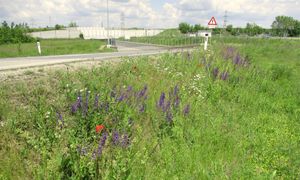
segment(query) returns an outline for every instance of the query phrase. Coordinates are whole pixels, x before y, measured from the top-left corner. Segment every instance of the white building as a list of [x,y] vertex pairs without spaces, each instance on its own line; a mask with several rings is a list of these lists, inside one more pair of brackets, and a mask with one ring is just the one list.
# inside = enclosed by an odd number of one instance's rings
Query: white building
[[158,29],[144,29],[140,30],[128,29],[110,29],[108,32],[106,28],[100,27],[78,27],[76,28],[67,28],[64,30],[43,31],[39,32],[35,32],[31,33],[31,36],[45,39],[56,38],[79,38],[80,33],[82,33],[84,37],[84,39],[107,39],[107,37],[112,38],[118,38],[123,37],[127,39],[129,39],[132,37],[153,36],[158,34],[164,30]]

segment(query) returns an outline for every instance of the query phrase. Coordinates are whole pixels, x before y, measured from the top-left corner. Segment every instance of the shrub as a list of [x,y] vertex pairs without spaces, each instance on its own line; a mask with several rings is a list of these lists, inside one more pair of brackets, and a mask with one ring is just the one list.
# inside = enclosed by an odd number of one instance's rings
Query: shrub
[[79,37],[80,39],[84,39],[84,35],[81,33],[80,32]]
[[0,44],[17,43],[22,43],[33,42],[34,40],[34,38],[26,34],[29,30],[29,26],[28,28],[27,24],[18,24],[16,25],[13,23],[9,26],[7,22],[5,21],[1,24],[0,29]]

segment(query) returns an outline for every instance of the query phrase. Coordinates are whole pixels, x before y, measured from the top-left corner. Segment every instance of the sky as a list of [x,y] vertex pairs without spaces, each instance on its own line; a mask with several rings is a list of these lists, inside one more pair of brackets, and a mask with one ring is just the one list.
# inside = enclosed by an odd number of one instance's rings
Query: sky
[[[180,22],[187,22],[191,24],[199,24],[206,26],[211,17],[214,16],[219,26],[223,26],[225,11],[227,11],[227,24],[231,24],[235,27],[244,27],[248,22],[257,24],[268,29],[277,15],[282,15],[291,16],[300,21],[300,0],[207,0],[108,0],[109,6],[109,11],[110,27],[120,28],[121,24],[121,17],[123,13],[125,28],[133,27],[148,28],[176,28]],[[16,22],[17,23],[25,22],[34,27],[54,26],[56,24],[62,24],[67,25],[72,21],[76,22],[79,26],[107,26],[106,20],[107,16],[106,12],[107,0],[29,0],[0,0],[0,21]]]

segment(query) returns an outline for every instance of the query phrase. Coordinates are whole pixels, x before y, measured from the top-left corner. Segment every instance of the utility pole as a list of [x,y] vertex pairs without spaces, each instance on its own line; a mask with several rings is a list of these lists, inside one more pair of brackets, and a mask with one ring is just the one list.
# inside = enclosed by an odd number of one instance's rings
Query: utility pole
[[49,29],[51,26],[51,16],[49,16]]
[[33,18],[30,19],[31,23],[31,28],[33,28],[35,24],[35,19]]
[[125,25],[125,16],[123,11],[121,14],[121,20],[120,18],[121,22],[120,26],[121,36],[125,36],[124,33],[125,35],[124,31]]
[[224,17],[223,25],[223,29],[220,31],[220,37],[222,33],[221,32],[223,32],[223,34],[226,30],[227,25],[227,21],[228,15],[227,14],[227,10],[225,10],[225,13],[223,17]]
[[227,26],[227,24],[228,20],[227,22],[228,14],[227,16],[227,11],[226,9],[224,17],[223,28],[226,28]]
[[107,1],[107,39],[108,37],[107,42],[108,47],[110,45],[109,32],[109,13],[108,4],[108,0]]

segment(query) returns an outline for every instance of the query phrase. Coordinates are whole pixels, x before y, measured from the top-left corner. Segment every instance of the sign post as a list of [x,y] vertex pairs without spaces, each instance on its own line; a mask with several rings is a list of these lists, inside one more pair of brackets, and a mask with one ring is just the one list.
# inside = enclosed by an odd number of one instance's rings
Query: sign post
[[[217,26],[217,23],[215,18],[213,16],[208,23],[208,28],[213,29]],[[208,42],[210,36],[205,36],[204,39],[205,37],[204,47],[205,52],[207,50]]]
[[37,43],[37,47],[39,55],[41,55],[41,48],[39,40]]
[[204,47],[205,52],[207,50],[208,40],[208,36],[206,36],[205,38]]

